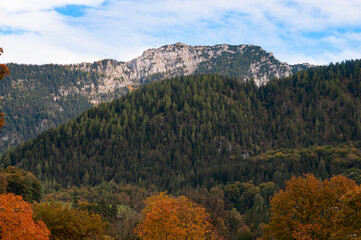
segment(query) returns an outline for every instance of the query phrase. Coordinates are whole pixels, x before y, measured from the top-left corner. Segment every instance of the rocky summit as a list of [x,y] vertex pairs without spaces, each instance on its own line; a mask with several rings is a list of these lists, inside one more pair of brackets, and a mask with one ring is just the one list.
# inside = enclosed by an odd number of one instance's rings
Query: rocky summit
[[146,50],[142,55],[128,62],[121,62],[109,59],[91,63],[84,63],[72,65],[74,69],[90,72],[98,72],[103,74],[98,83],[90,86],[89,100],[94,104],[101,102],[105,98],[100,96],[104,94],[111,98],[112,93],[118,89],[123,87],[132,88],[137,87],[147,82],[160,79],[187,75],[209,73],[218,73],[222,75],[234,76],[243,80],[248,80],[253,79],[258,86],[263,85],[273,78],[287,77],[299,70],[307,69],[312,66],[308,63],[293,65],[277,60],[271,52],[267,52],[258,46],[250,45],[230,45],[224,44],[212,46],[191,46],[181,43],[177,43],[172,45],[166,45],[159,48]]

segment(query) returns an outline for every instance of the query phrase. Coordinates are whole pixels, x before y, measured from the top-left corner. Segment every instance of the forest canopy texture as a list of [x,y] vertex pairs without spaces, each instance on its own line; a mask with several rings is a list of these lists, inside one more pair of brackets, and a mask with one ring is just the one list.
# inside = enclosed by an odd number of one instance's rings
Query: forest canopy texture
[[[361,74],[360,61],[348,61],[298,72],[291,77],[273,80],[259,88],[251,81],[243,82],[235,78],[216,75],[203,75],[184,77],[153,82],[131,93],[124,97],[88,110],[77,118],[44,133],[38,137],[8,151],[1,158],[1,164],[5,167],[11,165],[19,165],[35,174],[48,187],[93,185],[112,180],[118,183],[135,183],[144,186],[154,184],[161,189],[173,192],[186,187],[204,186],[209,187],[222,183],[254,180],[258,184],[269,181],[274,181],[280,186],[294,174],[298,175],[304,172],[318,172],[324,177],[342,173],[352,167],[359,169],[359,142],[361,138]],[[282,149],[270,159],[253,156],[278,148],[299,148],[290,152]],[[328,145],[339,146],[348,143],[346,152],[340,150],[336,147],[318,147],[314,145]],[[285,158],[284,154],[292,154],[293,158]]]
[[290,179],[287,183],[286,190],[280,190],[271,200],[271,221],[264,229],[264,235],[262,239],[267,240],[273,239],[277,240],[300,239],[356,239],[360,234],[361,221],[359,212],[361,195],[360,188],[355,182],[343,176],[335,176],[322,182],[311,174],[302,177]]

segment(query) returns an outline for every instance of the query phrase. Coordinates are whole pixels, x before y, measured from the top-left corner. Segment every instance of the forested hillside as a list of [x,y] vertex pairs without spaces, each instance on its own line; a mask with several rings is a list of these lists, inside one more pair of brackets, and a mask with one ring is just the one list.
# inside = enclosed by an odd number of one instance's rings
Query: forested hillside
[[195,74],[218,73],[222,75],[234,76],[242,80],[254,79],[258,85],[262,85],[271,79],[277,77],[288,76],[297,71],[309,68],[309,64],[290,65],[279,61],[275,57],[258,46],[248,45],[229,45],[203,46],[193,47],[180,43],[172,45],[168,45],[155,49],[149,49],[141,56],[128,62],[121,62],[109,59],[90,63],[84,63],[68,65],[58,65],[54,64],[40,65],[8,64],[11,75],[3,80],[0,86],[0,96],[4,99],[1,103],[7,124],[0,133],[0,154],[12,146],[16,146],[25,140],[34,138],[42,132],[78,116],[83,112],[93,106],[103,102],[107,102],[120,97],[132,90],[153,81],[169,77],[176,77]]
[[5,114],[6,125],[2,128],[1,135],[0,152],[5,151],[8,147],[20,144],[22,141],[36,137],[39,133],[63,123],[72,118],[76,117],[81,113],[93,106],[86,97],[78,92],[69,90],[76,86],[81,87],[85,84],[92,84],[100,75],[96,73],[87,73],[79,71],[74,71],[65,66],[59,65],[29,65],[7,64],[10,71],[10,76],[4,79],[0,85],[0,94],[2,98],[1,104],[2,110]]
[[[110,103],[101,104],[62,126],[49,130],[38,137],[6,152],[0,160],[4,166],[15,165],[30,171],[40,178],[49,187],[95,184],[111,180],[122,183],[134,183],[145,186],[153,183],[162,190],[167,189],[173,192],[188,186],[213,186],[219,183],[254,180],[257,184],[267,181],[273,181],[280,185],[293,174],[297,175],[306,172],[318,172],[321,177],[342,173],[350,167],[359,168],[361,129],[361,110],[360,106],[361,80],[360,60],[340,63],[296,73],[293,77],[270,81],[267,85],[259,88],[252,82],[242,82],[234,78],[215,75],[205,75],[184,77],[152,83]],[[352,145],[341,151],[331,147],[312,148],[308,150],[294,150],[290,153],[281,151],[271,157],[252,157],[269,150],[280,148],[297,148],[318,145],[339,145],[346,142]]]

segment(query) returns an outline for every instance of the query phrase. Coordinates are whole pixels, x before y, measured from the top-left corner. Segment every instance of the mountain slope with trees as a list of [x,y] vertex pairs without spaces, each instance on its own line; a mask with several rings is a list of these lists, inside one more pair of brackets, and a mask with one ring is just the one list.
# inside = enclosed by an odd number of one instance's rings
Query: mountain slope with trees
[[0,134],[1,139],[0,144],[0,153],[11,146],[17,145],[25,140],[36,137],[39,133],[63,123],[72,118],[76,117],[82,112],[93,106],[86,97],[78,91],[69,91],[75,86],[80,87],[89,82],[95,82],[100,75],[96,73],[87,73],[79,71],[74,71],[65,66],[57,65],[44,65],[40,66],[34,65],[28,65],[8,64],[11,73],[10,76],[3,80],[0,85],[0,94],[3,99],[0,104],[5,115],[5,124]]
[[249,45],[231,46],[233,45],[199,46],[192,47],[184,44],[175,44],[148,50],[141,56],[128,62],[121,62],[114,60],[103,60],[92,63],[85,63],[69,65],[58,65],[54,64],[40,65],[8,64],[11,73],[10,77],[5,79],[0,86],[0,95],[3,99],[1,104],[7,123],[0,135],[0,152],[4,152],[9,147],[19,145],[22,141],[33,138],[49,128],[54,127],[76,117],[87,109],[100,103],[110,101],[124,95],[133,89],[156,80],[185,75],[211,73],[217,72],[223,75],[234,76],[243,80],[254,78],[258,84],[263,84],[272,78],[288,76],[296,71],[309,68],[310,64],[290,65],[279,61],[270,53],[257,46]]
[[[296,73],[294,76],[278,80],[273,80],[259,88],[252,81],[242,82],[235,78],[216,75],[204,75],[184,77],[152,83],[132,92],[124,97],[91,109],[65,124],[47,131],[38,137],[6,152],[0,160],[3,166],[16,165],[32,172],[48,187],[97,184],[103,181],[113,180],[120,183],[135,183],[144,186],[154,184],[162,190],[167,189],[173,192],[185,187],[204,186],[213,186],[219,183],[254,180],[257,184],[271,180],[280,185],[295,172],[300,173],[321,168],[325,170],[325,177],[341,173],[350,167],[359,168],[361,129],[361,110],[360,106],[361,78],[360,61],[349,61],[339,64],[333,64]],[[272,149],[309,147],[315,145],[339,145],[346,142],[356,142],[348,147],[349,155],[337,151],[337,149],[319,151],[314,149],[315,154],[295,153],[293,158],[286,158],[290,165],[278,162],[280,154],[273,159],[257,163],[257,158],[247,158]]]

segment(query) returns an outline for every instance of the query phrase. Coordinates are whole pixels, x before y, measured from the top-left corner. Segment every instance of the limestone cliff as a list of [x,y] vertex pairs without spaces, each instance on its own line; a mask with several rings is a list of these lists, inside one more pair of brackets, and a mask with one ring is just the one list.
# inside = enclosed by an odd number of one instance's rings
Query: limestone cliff
[[[163,46],[159,48],[146,50],[142,55],[128,62],[120,62],[113,60],[104,60],[93,63],[84,63],[72,65],[75,69],[91,72],[90,71],[99,72],[103,74],[96,85],[86,86],[79,91],[86,93],[89,97],[89,100],[94,104],[107,100],[112,97],[112,93],[127,86],[137,87],[145,82],[183,75],[199,74],[204,73],[216,73],[234,76],[244,80],[253,79],[258,86],[263,85],[272,78],[287,77],[297,70],[310,68],[310,64],[301,64],[294,66],[281,62],[275,58],[272,53],[268,53],[260,47],[252,45],[239,45],[237,46],[224,44],[212,46],[191,46],[177,42],[176,44]],[[90,93],[86,91],[86,87],[91,88]]]

